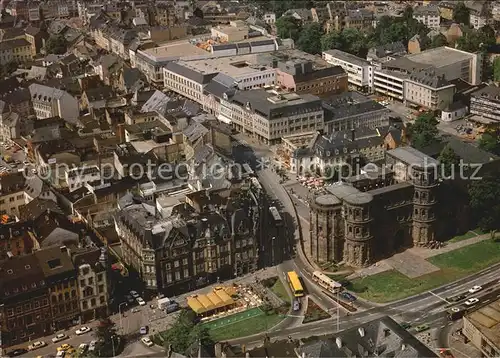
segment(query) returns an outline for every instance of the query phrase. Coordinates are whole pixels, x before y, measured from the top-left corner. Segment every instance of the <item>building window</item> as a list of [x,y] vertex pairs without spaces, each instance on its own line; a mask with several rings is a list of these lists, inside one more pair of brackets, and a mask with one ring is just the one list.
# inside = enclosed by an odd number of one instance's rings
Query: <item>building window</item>
[[91,307],[94,307],[96,305],[96,301],[95,298],[92,298],[91,301]]

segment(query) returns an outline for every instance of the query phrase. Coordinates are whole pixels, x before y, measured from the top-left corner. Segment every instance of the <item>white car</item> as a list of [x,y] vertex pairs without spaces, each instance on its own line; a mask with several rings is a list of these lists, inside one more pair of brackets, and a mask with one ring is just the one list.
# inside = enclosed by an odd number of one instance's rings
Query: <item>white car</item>
[[97,342],[96,340],[92,340],[89,344],[88,351],[91,352],[95,351]]
[[78,350],[80,353],[81,354],[85,353],[87,350],[89,346],[87,345],[89,344],[83,343],[79,345]]
[[154,343],[147,337],[143,337],[142,339],[141,337],[141,342],[147,346],[148,347],[150,347],[154,345]]
[[136,299],[137,303],[141,306],[145,306],[146,304],[146,303],[141,297],[137,297]]
[[80,327],[76,332],[75,331],[76,335],[81,335],[91,331],[91,328],[87,326],[84,326]]
[[133,290],[128,293],[134,298],[138,298],[139,296],[139,295],[135,290],[134,292]]
[[475,298],[471,298],[467,300],[466,300],[464,304],[468,306],[471,306],[479,302],[479,299]]
[[28,346],[28,350],[32,351],[46,346],[47,344],[43,341],[35,341],[37,342],[33,342],[32,344]]
[[468,292],[471,293],[475,293],[481,290],[482,290],[482,286],[475,285],[477,286],[472,286],[474,287],[470,288]]
[[52,342],[55,343],[59,342],[68,338],[69,337],[65,334],[63,333],[59,333],[61,334],[58,334],[54,337],[52,338]]

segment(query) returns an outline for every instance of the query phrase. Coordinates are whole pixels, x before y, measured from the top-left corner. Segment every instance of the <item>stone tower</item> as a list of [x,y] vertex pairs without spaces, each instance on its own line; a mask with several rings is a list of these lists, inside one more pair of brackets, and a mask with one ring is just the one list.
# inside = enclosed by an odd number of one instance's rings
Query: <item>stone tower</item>
[[316,262],[320,263],[329,262],[338,262],[342,261],[343,237],[343,226],[341,212],[342,205],[340,200],[333,195],[326,194],[313,198],[310,202],[310,235],[309,242],[305,245],[305,251],[307,256],[312,258]]
[[414,186],[414,196],[413,223],[412,232],[413,244],[416,246],[421,246],[435,239],[436,207],[436,190],[438,186],[437,166],[431,165],[420,165],[411,167],[411,179]]
[[350,266],[361,267],[369,265],[374,260],[373,237],[371,227],[372,220],[371,205],[373,199],[372,195],[364,192],[360,192],[356,191],[342,198],[344,203],[343,207],[345,223],[344,262]]

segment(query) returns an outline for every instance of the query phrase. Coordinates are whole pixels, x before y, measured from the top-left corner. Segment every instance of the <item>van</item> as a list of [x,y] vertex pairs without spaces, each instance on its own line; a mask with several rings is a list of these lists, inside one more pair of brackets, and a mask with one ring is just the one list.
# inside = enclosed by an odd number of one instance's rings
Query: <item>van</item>
[[170,313],[172,313],[178,310],[179,308],[179,304],[175,302],[173,302],[168,305],[167,304],[166,310],[167,314]]

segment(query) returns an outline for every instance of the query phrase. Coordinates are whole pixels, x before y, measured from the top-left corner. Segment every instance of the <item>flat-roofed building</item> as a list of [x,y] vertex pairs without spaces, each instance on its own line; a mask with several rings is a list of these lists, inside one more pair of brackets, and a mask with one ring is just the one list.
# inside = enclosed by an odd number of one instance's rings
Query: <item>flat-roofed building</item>
[[460,78],[473,85],[477,85],[481,83],[483,60],[481,53],[471,53],[445,46],[424,51],[419,53],[406,56],[406,59],[421,65],[431,66],[435,68],[437,74],[443,74],[448,81]]
[[480,116],[488,121],[491,121],[496,123],[500,123],[500,87],[490,85],[479,90],[471,94],[470,103],[470,112],[475,115]]
[[472,312],[464,316],[462,332],[471,342],[474,346],[480,350],[483,357],[500,357],[500,299],[497,300]]
[[221,102],[222,111],[219,117],[225,117],[221,120],[230,123],[236,129],[251,135],[266,143],[271,144],[279,143],[282,136],[323,129],[324,112],[319,97],[308,94],[301,95],[294,93],[279,93],[275,91],[269,91],[262,89],[258,89],[250,91],[236,91],[232,96],[226,96]]
[[404,95],[405,81],[407,77],[407,74],[403,72],[394,70],[381,68],[382,69],[373,69],[373,91],[380,94],[402,101],[404,100]]
[[157,84],[163,84],[163,69],[167,63],[184,58],[196,58],[211,57],[209,52],[190,43],[189,41],[183,40],[170,43],[166,45],[142,50],[138,50],[135,54],[135,67],[142,71],[150,82]]
[[366,60],[340,50],[335,49],[322,52],[322,56],[324,60],[333,65],[340,66],[348,73],[348,83],[358,89],[368,90],[373,84],[373,72],[372,65]]

